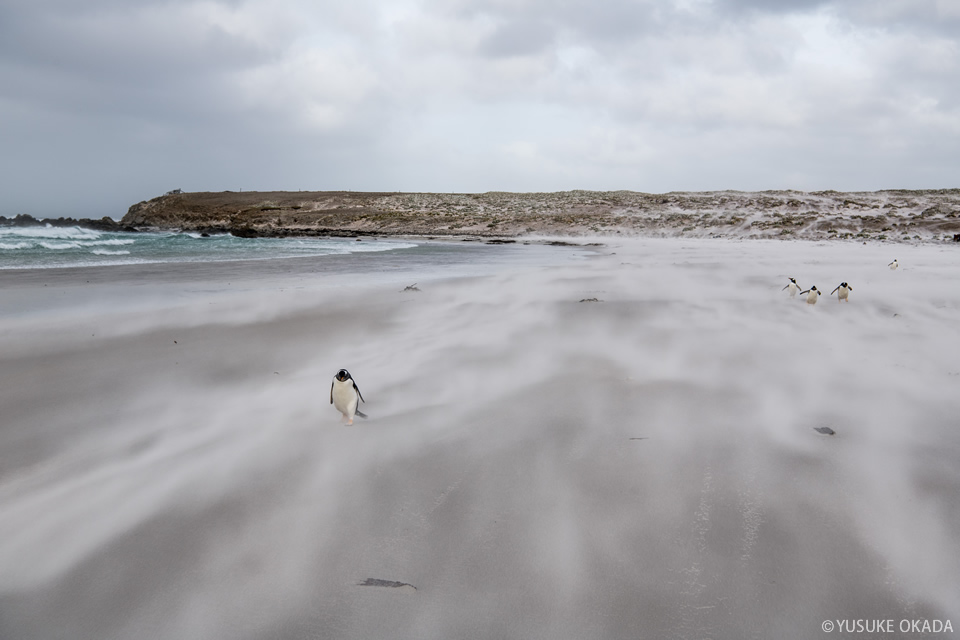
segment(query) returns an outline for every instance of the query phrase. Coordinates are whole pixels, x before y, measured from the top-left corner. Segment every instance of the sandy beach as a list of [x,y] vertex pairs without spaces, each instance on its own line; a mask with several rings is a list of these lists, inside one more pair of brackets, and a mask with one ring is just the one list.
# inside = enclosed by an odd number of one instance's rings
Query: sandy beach
[[[817,638],[825,621],[880,619],[960,622],[960,277],[957,246],[689,238],[606,240],[596,249],[517,245],[537,257],[479,276],[454,271],[322,274],[308,260],[163,268],[153,265],[0,273],[0,637],[18,640],[320,638]],[[329,403],[330,380],[340,367],[349,369],[363,393],[368,418],[345,427]],[[789,276],[824,292],[815,306],[781,292]],[[853,286],[848,304],[829,294],[842,280]]]

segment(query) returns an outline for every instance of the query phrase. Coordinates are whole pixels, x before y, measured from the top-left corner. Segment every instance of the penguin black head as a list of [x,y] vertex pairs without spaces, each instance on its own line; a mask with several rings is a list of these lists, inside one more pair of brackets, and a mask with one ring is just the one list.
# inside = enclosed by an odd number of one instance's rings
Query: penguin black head
[[840,286],[845,288],[849,288],[847,283],[846,282],[842,282]]
[[815,286],[811,286],[811,290],[814,291],[818,291],[817,287]]
[[793,283],[796,284],[796,282],[795,278],[789,277],[791,278],[787,278]]
[[335,376],[337,380],[343,382],[352,378],[350,374],[346,369],[341,369]]

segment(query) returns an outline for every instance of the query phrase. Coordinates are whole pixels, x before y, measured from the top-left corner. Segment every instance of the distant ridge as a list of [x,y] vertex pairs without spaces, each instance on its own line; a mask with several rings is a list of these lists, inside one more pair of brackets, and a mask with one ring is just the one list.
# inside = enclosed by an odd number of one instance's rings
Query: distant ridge
[[870,192],[733,191],[649,193],[626,191],[571,191],[548,193],[491,192],[474,194],[320,191],[315,192],[173,192],[131,206],[119,225],[138,229],[168,229],[249,236],[340,236],[385,235],[511,237],[530,235],[632,235],[653,236],[833,239],[868,239],[894,241],[945,241],[960,233],[960,189],[888,190]]

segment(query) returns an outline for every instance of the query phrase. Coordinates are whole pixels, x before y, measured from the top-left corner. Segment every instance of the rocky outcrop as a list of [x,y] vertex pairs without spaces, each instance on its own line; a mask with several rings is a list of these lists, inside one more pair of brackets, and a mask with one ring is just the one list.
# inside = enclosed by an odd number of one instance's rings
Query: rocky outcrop
[[101,231],[116,232],[122,231],[135,232],[136,228],[124,224],[108,217],[104,217],[98,220],[86,218],[77,219],[66,217],[38,219],[30,215],[20,214],[11,219],[0,215],[0,226],[17,227],[44,226],[49,225],[55,227],[77,227]]
[[512,237],[524,235],[571,235],[612,234],[702,237],[870,238],[884,240],[943,240],[960,231],[960,189],[914,191],[896,190],[858,193],[778,191],[754,192],[683,192],[652,194],[626,191],[604,192],[511,193],[495,192],[473,194],[342,192],[265,192],[171,193],[132,206],[119,224],[140,229],[167,229],[252,236],[320,235],[327,236],[402,235]]

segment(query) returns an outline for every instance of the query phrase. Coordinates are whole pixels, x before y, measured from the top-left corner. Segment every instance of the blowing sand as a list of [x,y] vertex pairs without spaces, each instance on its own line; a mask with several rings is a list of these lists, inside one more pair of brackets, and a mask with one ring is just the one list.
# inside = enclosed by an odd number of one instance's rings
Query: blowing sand
[[[91,272],[75,269],[54,287],[6,282],[0,335],[0,638],[201,638],[819,638],[823,620],[892,619],[960,622],[960,282],[956,247],[671,239],[620,242],[550,267],[529,266],[481,278],[420,280],[417,292],[360,277],[348,288],[292,272],[260,277],[213,270],[195,281],[153,272],[147,285],[85,283]],[[344,427],[328,401],[331,378],[343,366],[362,389],[369,418]],[[825,292],[813,307],[780,291],[790,275]],[[843,280],[853,287],[848,304],[827,294]]]

